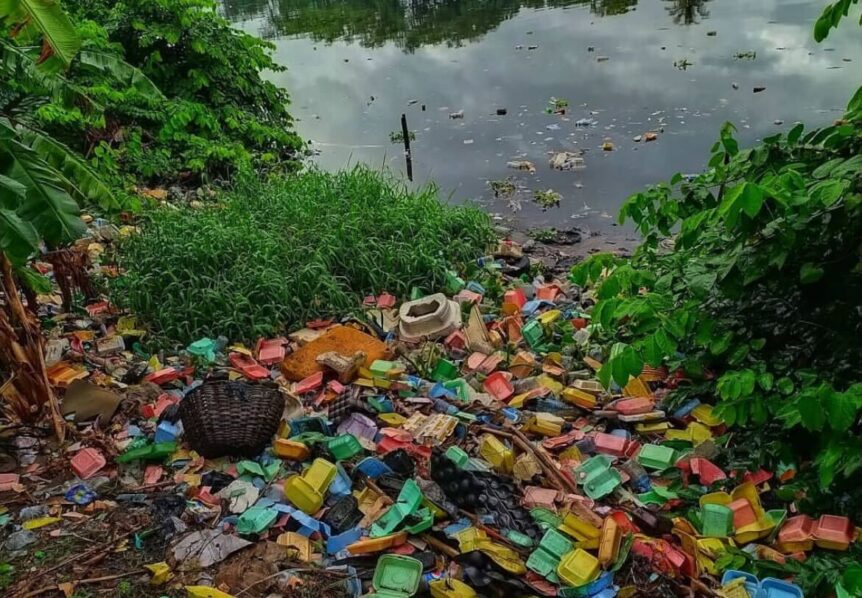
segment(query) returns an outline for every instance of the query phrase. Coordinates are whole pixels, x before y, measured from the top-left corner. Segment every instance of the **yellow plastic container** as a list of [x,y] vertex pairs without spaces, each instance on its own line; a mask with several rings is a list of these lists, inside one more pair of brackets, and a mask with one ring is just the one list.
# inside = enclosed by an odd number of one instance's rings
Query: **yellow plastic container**
[[496,471],[505,474],[511,474],[514,464],[514,455],[513,451],[494,436],[490,434],[484,434],[480,442],[479,452],[482,457],[491,464]]
[[591,545],[596,548],[598,547],[602,532],[599,528],[569,512],[563,519],[562,523],[557,529],[563,532],[574,538],[579,542],[579,546],[583,548],[587,548]]
[[699,422],[707,426],[714,427],[718,426],[724,423],[724,421],[713,413],[713,406],[706,404],[700,404],[691,411],[692,417]]
[[560,396],[560,393],[564,390],[564,386],[559,382],[547,374],[542,374],[535,380],[540,387],[548,389],[554,396]]
[[561,393],[562,399],[581,408],[590,410],[595,408],[597,405],[597,399],[594,395],[576,388],[570,387],[564,389]]
[[547,326],[551,324],[557,320],[562,316],[562,312],[558,309],[553,309],[543,313],[536,318],[543,326]]
[[317,458],[303,474],[290,476],[284,483],[284,492],[289,501],[305,513],[310,515],[315,513],[321,508],[326,491],[338,472],[335,465],[323,459]]
[[753,542],[768,535],[774,529],[775,525],[771,518],[765,515],[752,524],[737,529],[733,537],[734,541],[740,546]]
[[378,418],[382,420],[391,426],[395,427],[399,427],[403,425],[407,420],[404,416],[397,413],[384,413],[378,415]]
[[311,466],[303,474],[304,479],[315,488],[318,492],[323,493],[327,490],[337,474],[337,469],[335,465],[323,459],[318,458],[314,460]]
[[557,436],[561,434],[565,420],[549,413],[539,412],[529,419],[525,425],[522,431],[535,433],[550,437]]
[[184,586],[189,596],[195,598],[234,598],[233,596],[210,586],[198,585],[200,586]]
[[478,542],[478,548],[502,568],[513,575],[519,576],[525,574],[527,571],[525,564],[517,552],[507,546],[486,539]]
[[321,507],[324,499],[323,495],[319,492],[300,475],[296,474],[286,480],[283,487],[286,498],[295,506],[307,514],[312,515],[318,511]]
[[458,580],[452,579],[441,579],[432,581],[429,584],[430,591],[432,598],[476,598],[477,594],[470,586]]
[[281,458],[294,461],[304,461],[310,456],[310,452],[308,448],[305,444],[283,438],[277,438],[273,445],[273,450],[276,455]]
[[635,427],[636,432],[643,434],[658,433],[666,432],[670,428],[670,424],[665,421],[663,422],[637,423]]
[[652,397],[652,393],[646,384],[639,377],[632,377],[623,389],[623,395],[629,397]]
[[557,574],[562,581],[571,586],[575,587],[579,587],[588,583],[594,580],[598,577],[600,566],[598,559],[583,549],[577,548],[562,557],[557,568]]
[[622,531],[616,520],[609,516],[605,518],[602,528],[598,552],[598,561],[602,566],[606,566],[614,562],[617,558],[619,554],[622,538]]
[[715,504],[727,506],[734,500],[727,492],[720,491],[705,494],[700,497],[699,504],[702,507],[707,504]]

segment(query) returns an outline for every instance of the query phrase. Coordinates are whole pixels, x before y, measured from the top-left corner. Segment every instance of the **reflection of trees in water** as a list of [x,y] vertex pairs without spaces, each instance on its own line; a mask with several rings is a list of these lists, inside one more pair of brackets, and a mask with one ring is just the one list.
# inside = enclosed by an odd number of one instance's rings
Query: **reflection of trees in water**
[[705,18],[709,16],[709,11],[705,4],[710,0],[665,0],[670,2],[666,9],[672,18],[675,24],[685,24],[683,25],[697,24],[701,18]]
[[590,4],[591,12],[599,16],[610,16],[624,14],[637,5],[638,0],[591,0]]
[[412,51],[424,45],[446,44],[453,47],[482,36],[516,14],[522,8],[555,8],[582,4],[590,6],[591,12],[601,17],[625,13],[637,4],[637,0],[223,0],[222,9],[226,17],[235,21],[262,17],[268,20],[260,33],[265,36],[287,35],[308,35],[316,41],[330,42],[341,39],[355,41],[367,47],[376,47],[392,40],[406,51]]

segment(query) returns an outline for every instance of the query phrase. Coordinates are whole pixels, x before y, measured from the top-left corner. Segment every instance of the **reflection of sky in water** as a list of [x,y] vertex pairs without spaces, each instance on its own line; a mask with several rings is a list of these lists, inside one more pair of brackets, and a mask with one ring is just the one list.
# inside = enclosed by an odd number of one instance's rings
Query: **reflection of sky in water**
[[[529,189],[554,189],[563,195],[562,207],[543,212],[527,199],[519,216],[530,225],[607,225],[627,195],[675,173],[700,170],[723,120],[735,122],[743,145],[788,127],[799,119],[814,127],[838,118],[852,92],[862,81],[862,55],[856,19],[850,18],[820,46],[813,41],[811,29],[823,3],[818,0],[714,0],[704,5],[710,15],[691,25],[676,25],[667,10],[668,2],[641,0],[636,9],[624,15],[598,17],[586,6],[537,10],[524,8],[491,31],[459,46],[425,45],[407,53],[391,41],[375,48],[339,41],[329,44],[296,37],[276,39],[275,59],[290,69],[273,77],[290,91],[298,132],[322,151],[316,162],[325,168],[340,168],[357,161],[404,172],[401,148],[389,142],[389,132],[398,129],[402,111],[417,134],[413,147],[415,182],[433,181],[455,201],[478,198],[494,212],[508,213],[506,202],[493,199],[486,181],[517,175]],[[548,165],[548,151],[584,149],[586,169],[574,172],[551,171]],[[565,120],[544,111],[551,96],[569,99],[570,113]],[[260,15],[239,25],[253,33],[273,34],[273,24]],[[505,166],[512,159],[527,159],[537,164],[537,174],[516,173]],[[665,131],[654,143],[634,143],[633,137],[662,125]],[[592,117],[599,124],[587,130],[575,128],[576,119]],[[739,60],[732,57],[739,51],[757,51],[756,61]],[[600,145],[607,136],[617,150],[603,153]],[[464,120],[450,120],[449,111],[464,110]],[[694,64],[679,71],[673,63],[685,59]],[[507,116],[495,116],[498,106],[509,109]],[[764,93],[751,93],[754,86],[766,86]],[[278,14],[277,6],[269,6],[264,13]]]

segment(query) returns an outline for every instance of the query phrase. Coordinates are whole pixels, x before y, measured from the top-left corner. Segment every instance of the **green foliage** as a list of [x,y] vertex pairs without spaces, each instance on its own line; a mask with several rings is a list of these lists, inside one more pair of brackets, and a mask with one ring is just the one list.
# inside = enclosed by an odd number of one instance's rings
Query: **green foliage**
[[631,375],[638,375],[644,363],[676,370],[699,389],[698,398],[713,397],[725,422],[742,430],[768,432],[772,448],[750,455],[748,466],[805,468],[812,463],[821,489],[836,499],[856,487],[862,471],[862,371],[862,173],[862,122],[859,118],[860,92],[855,95],[842,122],[806,133],[801,124],[750,149],[740,149],[731,124],[723,126],[705,172],[686,180],[680,175],[632,196],[622,205],[620,221],[631,220],[645,240],[630,261],[603,253],[574,267],[571,280],[581,285],[595,285],[598,301],[592,313],[593,324],[606,339],[610,350],[598,375],[605,385],[624,385]]
[[227,177],[239,170],[293,170],[301,142],[292,130],[287,92],[260,78],[263,70],[283,70],[270,59],[271,44],[231,28],[228,22],[217,14],[214,0],[67,0],[63,6],[70,11],[83,44],[65,77],[69,93],[53,94],[53,82],[42,81],[10,85],[13,97],[41,97],[34,110],[35,124],[88,159],[98,172],[118,188],[138,184],[193,184]]
[[57,2],[53,0],[0,0],[0,21],[10,21],[16,24],[16,36],[25,42],[42,43],[42,53],[38,61],[43,64],[55,57],[60,66],[67,67],[78,52],[81,42],[68,17]]
[[360,304],[365,294],[386,290],[403,297],[415,286],[428,291],[442,287],[449,264],[465,264],[479,256],[494,237],[489,218],[478,209],[446,206],[438,201],[434,188],[414,193],[391,183],[382,175],[362,167],[335,175],[314,172],[261,182],[252,176],[244,180],[218,204],[195,210],[156,209],[148,213],[142,234],[130,239],[120,248],[120,264],[127,272],[114,284],[114,297],[150,324],[161,339],[186,343],[206,335],[249,340],[283,331],[318,316],[341,315]]
[[[814,37],[817,42],[821,42],[828,36],[831,29],[837,27],[843,17],[847,17],[852,4],[858,4],[859,0],[837,0],[835,3],[827,5],[818,19],[814,28]],[[860,25],[862,25],[862,16],[860,16]]]
[[[83,163],[62,144],[34,129],[26,115],[26,102],[0,105],[0,204],[0,250],[18,271],[44,243],[50,248],[65,244],[79,237],[85,231],[76,200],[112,203],[113,195]],[[39,0],[1,0],[0,5],[0,18],[4,27],[15,27],[16,36],[27,42],[43,44],[39,56],[23,50],[5,38],[0,41],[0,72],[22,76],[10,84],[17,85],[56,79],[54,68],[69,64],[81,43],[67,17],[56,3]],[[32,277],[25,275],[21,279],[31,287],[39,282]],[[61,76],[56,89],[63,88]]]

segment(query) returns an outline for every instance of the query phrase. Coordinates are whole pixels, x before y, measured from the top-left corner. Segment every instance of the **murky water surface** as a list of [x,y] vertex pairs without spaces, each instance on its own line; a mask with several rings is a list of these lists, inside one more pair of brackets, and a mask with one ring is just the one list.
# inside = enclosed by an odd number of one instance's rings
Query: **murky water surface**
[[[478,200],[491,212],[516,215],[522,226],[583,226],[596,230],[609,228],[622,201],[631,193],[678,172],[695,172],[703,167],[722,121],[735,122],[743,145],[789,127],[797,120],[817,127],[838,118],[853,91],[862,83],[862,50],[856,25],[850,20],[821,45],[813,42],[811,28],[824,3],[818,0],[595,0],[591,2],[519,0],[226,0],[223,11],[239,27],[276,43],[275,59],[289,70],[270,76],[291,93],[298,132],[320,152],[315,161],[324,169],[336,169],[360,162],[389,168],[399,177],[406,174],[402,144],[390,141],[403,113],[413,134],[413,184],[436,183],[451,201]],[[557,172],[548,164],[552,154],[562,150],[582,154],[575,170]],[[533,200],[533,192],[551,189],[561,196],[560,206],[543,211]],[[517,191],[512,199],[496,198],[488,182],[510,178]],[[535,173],[512,170],[507,163],[527,160],[536,166]],[[565,114],[552,113],[565,102]]]

